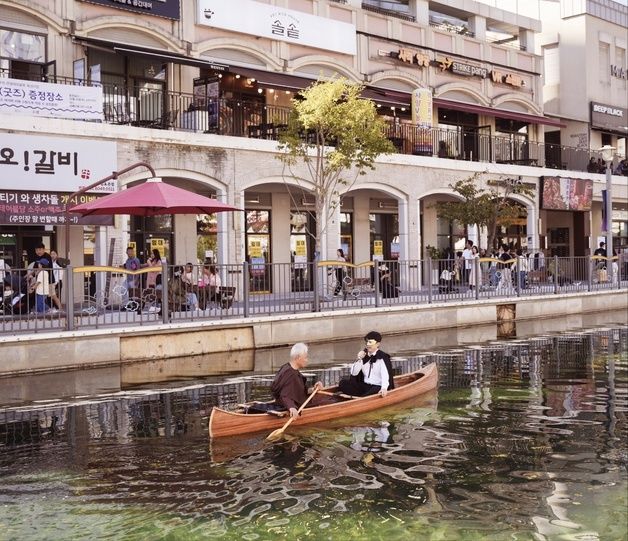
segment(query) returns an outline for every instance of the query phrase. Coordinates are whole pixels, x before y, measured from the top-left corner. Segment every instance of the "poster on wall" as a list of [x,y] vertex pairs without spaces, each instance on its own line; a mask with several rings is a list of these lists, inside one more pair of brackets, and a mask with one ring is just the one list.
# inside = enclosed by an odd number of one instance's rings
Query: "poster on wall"
[[0,113],[84,120],[103,120],[103,93],[101,87],[57,84],[44,82],[2,78],[0,82]]
[[593,181],[589,180],[560,177],[543,177],[541,208],[545,210],[591,211],[593,188]]

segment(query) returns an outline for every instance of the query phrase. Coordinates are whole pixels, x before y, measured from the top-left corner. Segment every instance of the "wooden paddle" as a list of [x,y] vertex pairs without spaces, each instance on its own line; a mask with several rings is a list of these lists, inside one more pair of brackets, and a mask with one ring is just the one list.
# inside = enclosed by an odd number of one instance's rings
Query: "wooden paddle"
[[311,400],[318,391],[316,387],[306,400],[301,406],[298,410],[298,415],[294,417],[290,417],[290,419],[280,428],[275,430],[268,435],[266,439],[269,440],[275,440],[279,438],[284,432],[289,425],[300,415],[302,411]]

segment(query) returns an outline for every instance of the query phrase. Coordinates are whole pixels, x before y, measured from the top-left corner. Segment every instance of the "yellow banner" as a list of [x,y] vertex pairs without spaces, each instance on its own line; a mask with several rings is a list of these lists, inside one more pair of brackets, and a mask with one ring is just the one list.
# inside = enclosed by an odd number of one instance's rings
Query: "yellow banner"
[[151,250],[151,254],[153,249],[157,249],[160,253],[160,257],[164,258],[165,239],[157,238],[151,238],[150,246]]
[[377,239],[374,243],[373,250],[373,254],[376,256],[383,256],[383,241],[378,241]]
[[425,88],[417,88],[412,93],[412,100],[411,104],[412,120],[413,124],[425,127],[431,127],[433,124],[433,107],[432,90]]
[[250,242],[249,240],[249,256],[252,257],[262,257],[262,252],[261,241],[255,241],[251,240]]
[[295,255],[298,256],[306,256],[307,254],[306,245],[306,241],[304,240],[296,240],[295,251]]

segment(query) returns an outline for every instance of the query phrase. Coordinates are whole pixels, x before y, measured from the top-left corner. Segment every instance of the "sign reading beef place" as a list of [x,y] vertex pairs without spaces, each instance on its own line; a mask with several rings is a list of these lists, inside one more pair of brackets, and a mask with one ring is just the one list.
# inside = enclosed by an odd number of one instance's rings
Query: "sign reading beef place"
[[153,15],[175,20],[180,20],[180,0],[82,0],[82,1],[94,4],[131,11],[138,13]]

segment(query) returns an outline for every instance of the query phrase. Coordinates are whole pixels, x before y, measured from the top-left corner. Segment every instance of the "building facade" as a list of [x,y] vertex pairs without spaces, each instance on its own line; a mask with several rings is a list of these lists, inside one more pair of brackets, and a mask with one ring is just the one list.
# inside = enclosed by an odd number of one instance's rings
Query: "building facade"
[[[521,221],[498,234],[501,241],[533,251],[546,250],[548,255],[588,255],[600,234],[602,175],[586,172],[591,148],[546,142],[546,130],[566,129],[562,118],[550,117],[543,112],[543,57],[535,52],[541,21],[478,2],[461,0],[392,2],[312,0],[148,1],[131,5],[111,0],[24,0],[18,4],[0,0],[0,96],[2,150],[0,164],[0,232],[3,257],[14,267],[27,262],[35,243],[42,242],[63,254],[71,247],[73,262],[120,263],[127,245],[133,242],[142,261],[155,246],[172,262],[213,260],[223,264],[255,259],[278,263],[313,258],[312,188],[303,169],[288,177],[277,156],[277,134],[286,120],[294,94],[319,78],[341,77],[364,85],[364,97],[375,101],[397,152],[385,156],[342,197],[342,204],[326,229],[321,257],[332,258],[340,246],[355,263],[374,259],[419,259],[427,256],[427,246],[456,249],[468,234],[481,243],[483,233],[439,219],[434,204],[457,197],[449,185],[475,174],[484,185],[523,181],[535,189],[532,197],[519,197]],[[70,247],[63,245],[63,205],[68,194],[111,172],[140,161],[148,162],[165,181],[234,204],[245,212],[212,216],[120,217],[70,224]],[[121,189],[148,177],[141,169],[102,187],[101,191]],[[614,198],[618,205],[627,204],[626,182],[615,176]],[[555,187],[564,196],[558,211],[549,196]],[[569,192],[579,195],[570,205]],[[242,11],[256,16],[240,18]]]

